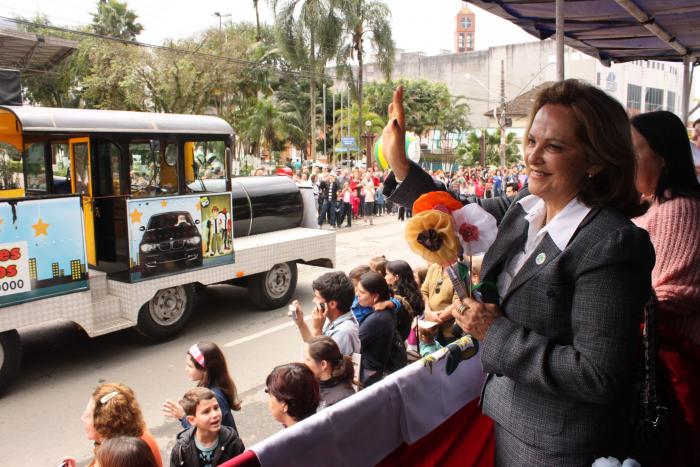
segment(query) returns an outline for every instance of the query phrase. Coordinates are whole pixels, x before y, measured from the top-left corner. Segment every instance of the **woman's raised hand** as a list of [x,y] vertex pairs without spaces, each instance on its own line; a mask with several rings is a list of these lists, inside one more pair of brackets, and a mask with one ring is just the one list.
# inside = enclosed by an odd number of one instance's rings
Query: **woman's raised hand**
[[397,181],[403,181],[408,174],[410,166],[406,156],[405,145],[405,118],[403,104],[403,86],[398,86],[394,92],[392,102],[388,107],[389,120],[382,133],[382,151],[387,162],[394,173]]

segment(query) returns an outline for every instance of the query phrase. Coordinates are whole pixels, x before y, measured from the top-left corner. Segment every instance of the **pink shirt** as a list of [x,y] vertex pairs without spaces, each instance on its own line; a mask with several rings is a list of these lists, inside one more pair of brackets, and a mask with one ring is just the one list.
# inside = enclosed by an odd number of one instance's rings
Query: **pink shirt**
[[647,230],[656,252],[656,261],[652,274],[652,283],[658,298],[660,311],[665,316],[661,320],[696,343],[700,345],[700,200],[693,198],[675,198],[661,204],[653,203],[646,214],[632,220],[635,224]]

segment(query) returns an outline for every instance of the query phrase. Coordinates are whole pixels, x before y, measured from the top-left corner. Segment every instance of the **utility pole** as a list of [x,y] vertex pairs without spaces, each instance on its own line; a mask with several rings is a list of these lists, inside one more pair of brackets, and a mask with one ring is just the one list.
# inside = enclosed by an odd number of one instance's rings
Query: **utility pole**
[[323,142],[324,154],[328,159],[327,144],[327,132],[326,109],[326,90],[325,79],[323,82],[322,94],[323,108],[322,116],[323,114]]
[[226,14],[222,14],[218,11],[213,13],[213,16],[215,16],[219,18],[219,32],[223,31],[222,30],[222,18],[225,17],[230,17],[232,16],[231,13]]
[[506,112],[505,89],[504,66],[504,60],[501,60],[501,96],[500,94],[501,102],[501,109],[499,121],[498,121],[500,129],[500,143],[499,152],[500,166],[505,167],[506,165]]

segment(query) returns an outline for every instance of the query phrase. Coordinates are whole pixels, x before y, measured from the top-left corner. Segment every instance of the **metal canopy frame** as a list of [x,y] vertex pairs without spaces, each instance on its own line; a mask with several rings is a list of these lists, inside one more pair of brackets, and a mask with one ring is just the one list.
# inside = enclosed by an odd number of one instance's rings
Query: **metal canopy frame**
[[7,68],[14,68],[24,71],[47,71],[54,67],[75,51],[78,46],[78,42],[61,38],[46,36],[22,31],[12,28],[0,26],[0,67]]
[[473,4],[520,27],[530,34],[542,40],[555,35],[557,43],[557,79],[564,80],[564,44],[596,58],[605,65],[636,60],[651,60],[683,62],[683,78],[682,119],[686,123],[691,81],[691,66],[697,66],[700,56],[700,5],[697,0],[473,0]]

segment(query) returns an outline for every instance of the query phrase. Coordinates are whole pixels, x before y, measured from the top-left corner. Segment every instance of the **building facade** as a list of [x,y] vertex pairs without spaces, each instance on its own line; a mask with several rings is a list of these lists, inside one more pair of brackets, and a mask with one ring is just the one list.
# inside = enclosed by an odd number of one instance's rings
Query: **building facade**
[[[501,103],[501,66],[504,70],[503,99],[507,102],[544,82],[556,80],[556,69],[555,40],[547,40],[493,47],[486,50],[463,53],[453,53],[429,56],[421,52],[405,53],[398,49],[392,79],[422,79],[433,82],[444,82],[453,96],[464,96],[470,107],[469,120],[474,128],[493,128],[498,126],[494,117],[483,115]],[[682,85],[682,64],[669,62],[639,61],[603,66],[598,60],[566,46],[565,53],[565,74],[567,78],[578,78],[600,87],[618,100],[632,112],[643,112],[660,109],[667,109],[679,115]],[[365,77],[368,82],[384,80],[378,66],[370,61],[365,68]],[[336,87],[343,87],[343,83],[337,83]],[[334,76],[334,70],[329,69],[330,74]]]

